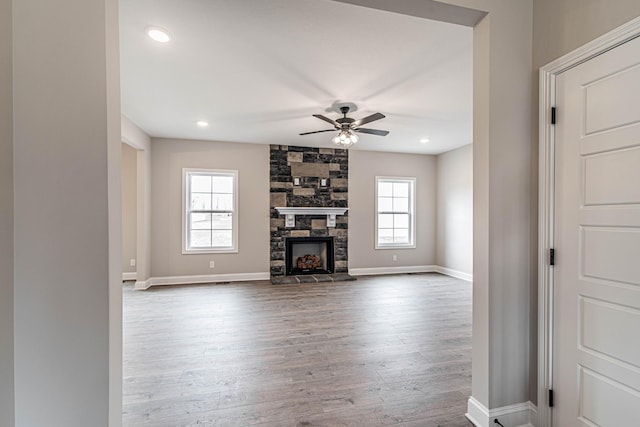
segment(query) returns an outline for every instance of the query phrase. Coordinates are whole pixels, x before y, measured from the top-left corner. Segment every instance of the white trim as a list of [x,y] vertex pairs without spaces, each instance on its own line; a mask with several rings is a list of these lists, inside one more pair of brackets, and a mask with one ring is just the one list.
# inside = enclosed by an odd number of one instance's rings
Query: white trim
[[640,36],[640,17],[637,17],[615,29],[587,43],[573,51],[541,67],[541,71],[551,74],[556,75],[587,61],[630,40]]
[[349,268],[349,274],[353,276],[370,276],[380,274],[392,274],[415,273],[432,273],[436,271],[436,265],[409,265],[402,267],[387,267],[353,268]]
[[538,423],[537,418],[538,420],[537,411],[537,406],[535,405],[531,402],[529,402],[530,406],[530,417],[529,426],[533,427],[537,427]]
[[[203,275],[172,276],[156,277],[149,278],[145,281],[137,281],[135,284],[135,290],[145,290],[153,286],[195,284],[226,282],[247,281],[268,280],[271,278],[268,272],[261,273],[246,273]],[[349,269],[349,274],[356,276],[375,275],[437,272],[445,275],[471,281],[473,276],[439,266],[431,265],[420,266],[382,267]],[[467,275],[469,279],[462,278],[457,275]]]
[[[467,412],[465,415],[468,420],[476,427],[483,427],[488,426],[488,418],[489,416],[487,408],[478,401],[472,396],[468,400],[468,405]],[[487,422],[481,423],[481,420],[485,420],[486,418]]]
[[471,282],[473,281],[473,275],[468,273],[466,273],[448,268],[439,266],[435,266],[435,272],[457,278],[463,280]]
[[122,280],[124,281],[128,281],[137,280],[137,272],[123,272],[122,275]]
[[327,227],[336,227],[336,215],[343,215],[349,208],[321,207],[274,207],[280,214],[286,216],[285,221],[285,227],[295,227],[295,215],[327,215]]
[[492,409],[490,410],[472,396],[468,401],[468,409],[465,415],[476,427],[493,427],[495,425],[495,419],[498,419],[503,426],[507,427],[513,426],[522,427],[536,427],[537,410],[536,406],[529,401]]
[[433,265],[425,265],[421,266],[410,266],[388,267],[355,268],[349,268],[349,274],[353,276],[380,275],[395,274],[418,273],[426,273],[435,272],[452,277],[471,282],[473,281],[473,275],[444,267]]
[[555,106],[555,77],[563,72],[635,38],[640,36],[640,16],[540,68],[539,85],[539,203],[538,278],[539,276],[538,296],[538,402],[540,406],[538,416],[539,427],[551,427],[551,411],[547,404],[547,390],[553,386],[552,358],[553,354],[552,344],[553,340],[553,271],[547,264],[548,249],[553,247],[554,183],[554,131],[550,118],[551,107]]
[[270,280],[270,273],[266,272],[260,273],[248,273],[226,274],[201,275],[153,277],[144,282],[136,282],[135,289],[139,290],[143,290],[153,286],[173,285],[194,284],[216,283],[223,282],[251,281],[266,280]]
[[[374,201],[374,249],[378,250],[399,249],[412,249],[416,248],[416,202],[415,204],[417,177],[375,176]],[[378,207],[378,194],[379,184],[386,181],[391,183],[400,182],[409,183],[409,204],[408,208],[409,220],[409,243],[403,244],[388,243],[380,245],[378,235],[379,231],[378,224],[378,217],[379,213],[391,213],[389,212],[379,212]]]
[[[182,255],[205,254],[238,253],[238,225],[239,221],[238,202],[239,197],[238,188],[239,174],[237,170],[208,169],[196,168],[182,168]],[[233,210],[231,211],[232,217],[232,246],[226,247],[190,248],[189,243],[190,220],[189,215],[190,211],[188,198],[191,193],[189,176],[199,174],[212,176],[216,175],[225,176],[231,176],[233,179]]]
[[151,285],[150,283],[150,279],[148,279],[144,281],[136,281],[134,287],[135,290],[144,290],[148,289]]
[[410,266],[388,267],[357,268],[349,268],[349,274],[355,276],[378,275],[394,274],[413,273],[418,273],[435,272],[436,266],[432,265],[426,265],[422,266]]

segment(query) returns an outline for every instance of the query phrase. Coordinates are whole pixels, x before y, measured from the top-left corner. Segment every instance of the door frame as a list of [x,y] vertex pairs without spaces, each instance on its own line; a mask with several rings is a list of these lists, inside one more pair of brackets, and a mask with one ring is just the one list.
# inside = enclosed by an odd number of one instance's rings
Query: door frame
[[[554,282],[553,269],[549,264],[549,249],[554,247],[554,216],[555,178],[554,174],[555,152],[555,135],[551,111],[555,105],[556,77],[563,72],[606,52],[624,43],[640,36],[640,16],[540,68],[539,77],[539,213],[538,236],[538,392],[537,423],[538,427],[550,427],[552,423],[551,412],[548,399],[548,390],[553,386],[553,352],[553,292]],[[558,110],[558,118],[562,119],[562,111]]]

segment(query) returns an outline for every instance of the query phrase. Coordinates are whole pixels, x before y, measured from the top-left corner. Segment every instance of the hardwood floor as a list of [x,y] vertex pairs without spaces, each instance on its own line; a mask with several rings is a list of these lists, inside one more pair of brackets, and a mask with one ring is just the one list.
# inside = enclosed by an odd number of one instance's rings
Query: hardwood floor
[[471,284],[435,273],[360,277],[356,282],[289,285],[273,285],[266,281],[174,287],[155,287],[145,291],[134,291],[131,285],[124,286],[124,426],[387,426],[472,426],[464,417],[467,399],[471,391]]

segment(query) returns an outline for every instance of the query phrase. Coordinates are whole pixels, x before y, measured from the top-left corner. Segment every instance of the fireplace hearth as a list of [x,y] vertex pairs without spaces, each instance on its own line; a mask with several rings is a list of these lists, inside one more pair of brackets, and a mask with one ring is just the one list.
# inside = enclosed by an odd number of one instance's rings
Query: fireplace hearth
[[330,274],[334,274],[334,244],[333,237],[291,237],[285,239],[285,271],[287,276],[296,275],[307,275]]

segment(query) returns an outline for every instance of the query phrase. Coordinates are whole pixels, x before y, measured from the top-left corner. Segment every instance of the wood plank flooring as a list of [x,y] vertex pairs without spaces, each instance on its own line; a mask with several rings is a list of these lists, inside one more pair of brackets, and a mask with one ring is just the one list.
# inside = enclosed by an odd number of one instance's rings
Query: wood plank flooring
[[435,273],[367,277],[351,282],[286,285],[272,285],[269,281],[173,287],[155,287],[145,291],[134,291],[131,285],[124,286],[124,426],[310,426],[472,426],[464,417],[467,399],[471,391],[471,284]]

